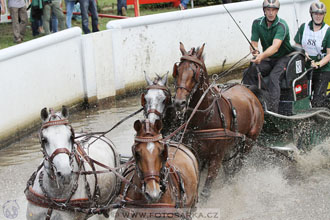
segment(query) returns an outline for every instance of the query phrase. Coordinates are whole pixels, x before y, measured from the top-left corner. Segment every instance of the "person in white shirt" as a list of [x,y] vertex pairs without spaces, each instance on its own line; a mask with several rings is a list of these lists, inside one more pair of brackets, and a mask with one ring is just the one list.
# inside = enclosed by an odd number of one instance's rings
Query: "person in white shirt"
[[330,27],[324,22],[324,18],[326,13],[326,6],[321,2],[315,2],[311,4],[309,11],[312,19],[310,22],[302,24],[299,29],[294,39],[297,46],[301,46],[305,51],[306,55],[312,62],[306,66],[315,68],[313,72],[312,85],[313,91],[312,107],[328,107],[326,94],[328,86],[330,79]]

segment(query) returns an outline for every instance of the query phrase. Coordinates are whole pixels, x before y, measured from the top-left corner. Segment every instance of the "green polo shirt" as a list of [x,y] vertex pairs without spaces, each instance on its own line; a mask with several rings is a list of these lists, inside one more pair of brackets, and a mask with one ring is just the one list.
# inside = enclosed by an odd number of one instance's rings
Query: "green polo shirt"
[[252,33],[251,40],[254,41],[258,42],[259,40],[260,39],[263,50],[264,51],[273,44],[273,40],[276,39],[282,40],[282,43],[278,51],[269,58],[279,58],[284,56],[292,52],[294,50],[293,49],[290,43],[289,28],[286,22],[282,19],[277,16],[275,20],[271,26],[269,28],[267,25],[265,16],[255,19],[252,25]]
[[[330,28],[328,28],[323,40],[322,43],[323,50],[322,51],[323,53],[327,53],[327,48],[330,48]],[[304,32],[305,24],[306,23],[303,23],[298,30],[295,36],[294,40],[296,43],[301,45],[302,43],[302,37]],[[330,71],[330,63],[327,63],[329,64],[323,66],[320,70],[315,70],[318,71]],[[308,24],[310,30],[313,30],[313,24],[311,20]],[[310,58],[317,62],[318,61],[319,61],[316,56],[310,56]],[[322,28],[323,28],[325,24],[324,21],[321,27]],[[309,63],[305,66],[308,68],[310,67]]]

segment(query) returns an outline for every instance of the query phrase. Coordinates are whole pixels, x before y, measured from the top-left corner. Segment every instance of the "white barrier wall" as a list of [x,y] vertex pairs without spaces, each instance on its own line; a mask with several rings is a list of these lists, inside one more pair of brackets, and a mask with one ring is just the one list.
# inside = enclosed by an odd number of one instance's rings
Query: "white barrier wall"
[[111,31],[106,30],[99,32],[82,36],[84,55],[83,53],[86,78],[87,93],[89,99],[95,96],[98,100],[106,98],[115,96],[116,94],[115,88],[114,71],[114,56],[113,49],[112,36]]
[[[173,64],[180,60],[179,41],[183,42],[188,50],[192,47],[200,46],[205,42],[206,65],[210,73],[220,69],[224,59],[227,65],[233,64],[249,52],[249,45],[225,10],[223,5],[214,6],[113,21],[107,24],[108,30],[86,35],[81,35],[81,29],[76,27],[14,46],[0,51],[0,100],[1,104],[0,113],[3,117],[0,121],[0,146],[2,140],[14,135],[39,120],[39,114],[42,107],[59,107],[65,104],[70,105],[81,102],[86,98],[90,100],[99,100],[121,94],[145,84],[143,70],[152,76],[156,73],[162,74],[168,71],[172,73]],[[281,0],[281,8],[278,15],[287,21],[290,28],[290,34],[293,38],[299,24],[310,20],[308,11],[310,3],[314,0]],[[230,4],[225,4],[246,35],[250,38],[251,24],[254,19],[263,15],[261,4],[263,0],[257,0]]]
[[0,97],[1,107],[0,112],[2,116],[0,122],[0,138],[13,133],[25,127],[34,121],[39,119],[40,111],[43,107],[58,107],[65,104],[81,103],[85,97],[83,85],[81,50],[81,28],[73,28],[64,32],[60,32],[40,38],[21,44],[15,46],[0,50],[0,69],[1,73],[0,88]]
[[[116,90],[127,88],[139,82],[143,81],[143,70],[152,76],[155,72],[161,74],[168,71],[172,72],[173,63],[180,61],[179,41],[183,42],[188,51],[191,47],[196,47],[206,43],[204,52],[206,55],[206,66],[210,72],[219,71],[225,59],[227,64],[233,64],[249,53],[249,44],[222,5],[216,6],[206,7],[140,17],[133,19],[127,19],[112,21],[107,24],[107,28],[112,30],[114,60],[113,61],[115,72]],[[243,31],[250,40],[252,21],[257,18],[263,16],[262,4],[263,0],[256,0],[225,5],[237,22]],[[308,10],[312,0],[281,0],[281,7],[279,11],[279,17],[284,18],[287,22],[290,28],[290,33],[292,40],[298,28],[297,21],[300,23],[310,20],[310,16]]]

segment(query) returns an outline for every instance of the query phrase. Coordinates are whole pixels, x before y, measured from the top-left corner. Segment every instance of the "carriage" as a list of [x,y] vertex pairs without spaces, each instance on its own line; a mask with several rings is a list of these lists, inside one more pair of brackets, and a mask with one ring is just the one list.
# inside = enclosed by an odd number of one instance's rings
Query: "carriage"
[[[304,49],[296,48],[295,52],[292,53],[284,75],[280,82],[281,93],[278,113],[276,113],[269,111],[265,107],[265,121],[262,132],[258,140],[261,145],[283,152],[291,154],[290,153],[295,151],[304,152],[311,150],[312,147],[320,143],[328,136],[330,131],[329,127],[330,117],[330,112],[328,108],[316,107],[311,107],[312,89],[312,80],[313,70],[312,68],[308,69],[305,68],[306,60]],[[265,78],[263,80],[267,81],[269,79]]]

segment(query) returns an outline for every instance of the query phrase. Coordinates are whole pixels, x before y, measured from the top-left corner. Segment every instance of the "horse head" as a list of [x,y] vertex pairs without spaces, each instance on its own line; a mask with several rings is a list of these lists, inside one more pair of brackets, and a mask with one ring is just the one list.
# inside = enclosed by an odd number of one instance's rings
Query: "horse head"
[[152,124],[147,120],[143,121],[137,120],[134,124],[134,129],[136,130],[135,143],[132,149],[132,152],[136,162],[136,171],[141,181],[142,185],[142,189],[146,198],[150,202],[157,202],[161,197],[165,189],[165,186],[163,182],[165,174],[167,157],[168,157],[168,152],[167,145],[162,144],[160,141],[162,138],[160,131],[162,127],[162,124],[160,120],[156,120],[154,124]]
[[175,88],[176,92],[174,102],[174,106],[178,114],[179,113],[185,112],[185,111],[189,105],[190,100],[192,96],[197,90],[199,87],[203,87],[204,82],[208,84],[207,71],[204,62],[203,52],[205,44],[203,44],[200,48],[198,47],[197,49],[193,48],[188,52],[185,50],[184,46],[180,41],[180,50],[182,54],[181,60],[179,64],[175,64],[173,68],[173,77],[175,80]]
[[168,73],[167,73],[162,77],[158,75],[157,76],[154,80],[155,81],[150,80],[150,79],[145,72],[145,78],[148,85],[147,87],[147,91],[141,95],[141,104],[144,108],[144,111],[145,117],[149,119],[151,123],[156,123],[154,122],[158,119],[162,119],[164,116],[166,109],[166,107],[170,104],[171,100],[171,96],[170,91],[167,86]]
[[68,112],[67,108],[63,106],[62,111],[55,113],[51,108],[48,113],[47,108],[42,109],[41,112],[42,126],[40,132],[40,136],[41,150],[44,155],[44,166],[49,176],[54,180],[56,180],[58,185],[62,184],[63,185],[69,184],[71,181],[73,169],[72,166],[74,154],[74,133],[72,127],[68,123]]

